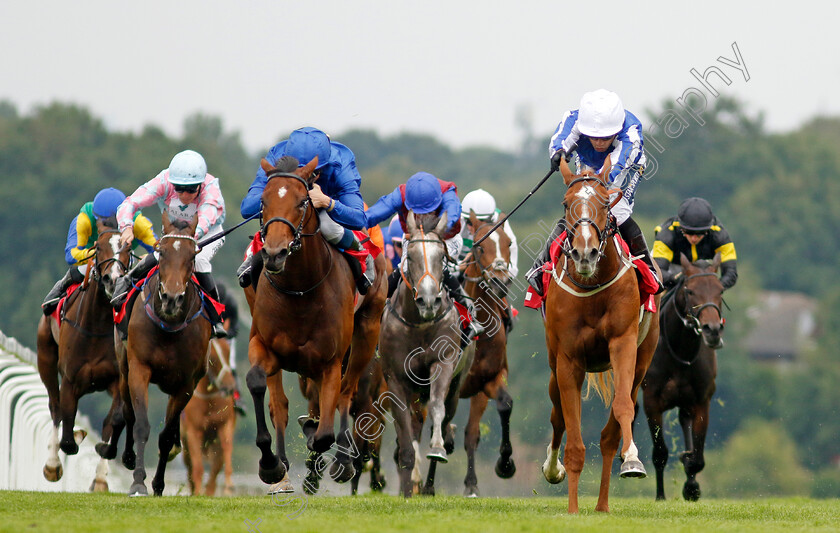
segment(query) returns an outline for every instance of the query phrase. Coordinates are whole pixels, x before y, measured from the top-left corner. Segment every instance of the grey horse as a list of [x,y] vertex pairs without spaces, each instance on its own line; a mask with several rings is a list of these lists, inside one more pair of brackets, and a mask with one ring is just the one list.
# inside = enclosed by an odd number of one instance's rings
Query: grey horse
[[[441,236],[445,233],[446,217],[415,215],[410,211],[407,218],[408,237],[404,242],[405,252],[402,266],[402,281],[387,304],[382,318],[379,348],[384,373],[391,396],[391,409],[395,419],[398,449],[396,454],[402,495],[410,498],[413,489],[412,474],[415,470],[415,461],[419,459],[419,443],[422,420],[422,406],[426,406],[432,425],[432,434],[427,458],[439,462],[447,462],[447,447],[450,454],[454,446],[454,435],[449,423],[455,415],[461,382],[472,361],[475,346],[471,343],[466,350],[461,350],[461,332],[459,314],[442,283],[446,246]],[[421,427],[413,427],[413,422],[420,422]],[[412,420],[417,414],[421,417],[418,421]]]

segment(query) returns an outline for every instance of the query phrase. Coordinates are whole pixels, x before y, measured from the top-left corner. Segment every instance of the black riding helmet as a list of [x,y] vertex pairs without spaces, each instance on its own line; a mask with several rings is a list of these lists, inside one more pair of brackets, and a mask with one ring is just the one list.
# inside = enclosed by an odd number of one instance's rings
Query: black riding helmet
[[685,200],[680,206],[678,212],[678,219],[681,227],[684,231],[695,232],[704,232],[709,230],[713,224],[714,220],[714,216],[710,205],[705,199],[697,197],[693,197]]

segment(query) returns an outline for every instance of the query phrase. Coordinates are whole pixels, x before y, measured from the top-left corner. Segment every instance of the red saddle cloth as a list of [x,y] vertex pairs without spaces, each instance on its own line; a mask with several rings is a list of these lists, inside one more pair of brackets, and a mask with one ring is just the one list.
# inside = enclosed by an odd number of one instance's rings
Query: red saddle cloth
[[[641,300],[646,310],[652,312],[656,310],[654,295],[659,286],[647,264],[640,258],[632,260],[636,272]],[[542,267],[542,278],[544,290],[548,287],[552,279],[551,272],[557,263],[561,253],[562,244],[566,238],[565,230],[550,246],[550,262]],[[533,288],[529,286],[524,299],[524,306],[534,309],[539,309],[543,306],[544,297],[536,293]],[[629,247],[620,235],[616,235],[624,252],[629,256]]]
[[[155,266],[149,272],[142,282],[132,286],[129,291],[119,310],[114,310],[114,323],[119,325],[126,316],[126,310],[128,305],[133,303],[135,293],[138,293],[141,289],[158,270],[160,266]],[[225,311],[225,305],[214,299],[203,290],[198,282],[197,278],[193,275],[191,279],[199,288],[204,298],[204,306],[208,305],[208,303],[214,307],[219,316]]]
[[[382,251],[365,233],[359,230],[352,230],[357,239],[360,241],[365,249],[360,251],[350,250],[344,250],[344,253],[357,259],[360,264],[362,273],[366,273],[366,259],[369,254],[375,259]],[[254,236],[247,250],[243,260],[249,256],[257,253],[263,248],[264,244],[259,230]]]
[[54,311],[50,315],[60,328],[61,322],[61,315],[63,307],[68,298],[82,285],[80,284],[73,284],[68,288],[65,296],[59,300],[59,302]]

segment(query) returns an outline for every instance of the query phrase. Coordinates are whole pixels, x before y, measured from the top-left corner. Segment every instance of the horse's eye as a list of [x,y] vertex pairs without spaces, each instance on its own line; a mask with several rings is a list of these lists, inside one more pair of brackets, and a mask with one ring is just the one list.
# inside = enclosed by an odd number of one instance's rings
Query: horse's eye
[[686,288],[685,291],[684,291],[687,296],[693,296],[694,294],[694,292],[690,289]]

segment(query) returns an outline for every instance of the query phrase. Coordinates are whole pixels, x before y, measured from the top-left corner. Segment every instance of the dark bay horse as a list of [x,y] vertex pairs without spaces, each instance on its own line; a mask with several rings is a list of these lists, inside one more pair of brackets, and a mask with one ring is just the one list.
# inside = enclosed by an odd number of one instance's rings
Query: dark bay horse
[[711,263],[701,260],[693,264],[681,253],[682,275],[664,304],[660,316],[660,339],[651,364],[642,384],[645,411],[653,442],[652,460],[656,469],[657,485],[656,500],[665,500],[663,473],[669,456],[662,424],[663,412],[677,407],[679,411],[679,421],[683,431],[686,450],[680,456],[687,478],[683,488],[683,498],[693,502],[700,498],[700,488],[695,476],[705,467],[704,446],[709,420],[710,401],[714,393],[717,368],[715,350],[722,347],[723,318],[721,312],[723,286],[716,274],[720,264],[720,254]]
[[[563,159],[561,169],[567,189],[564,199],[567,234],[563,256],[552,273],[553,281],[546,284],[545,325],[551,375],[549,393],[553,406],[551,417],[553,433],[542,472],[549,483],[559,483],[569,471],[569,513],[578,513],[578,485],[585,458],[585,447],[581,432],[581,390],[586,372],[599,373],[595,387],[605,402],[613,398],[608,420],[601,434],[600,445],[603,461],[600,489],[596,511],[609,512],[608,501],[612,462],[621,442],[621,477],[641,477],[646,475],[633,440],[632,429],[637,393],[654,352],[658,338],[658,320],[654,313],[640,314],[641,304],[638,283],[629,259],[618,247],[615,223],[609,212],[611,194],[616,196],[615,203],[621,196],[620,190],[607,190],[604,179],[610,171],[609,157],[600,176],[587,172],[574,176]],[[559,458],[561,439],[565,431],[567,435],[564,457],[565,469]]]
[[[78,454],[78,443],[74,437],[74,426],[78,402],[81,396],[106,389],[113,399],[111,407],[103,422],[102,439],[109,439],[114,427],[123,424],[119,388],[119,373],[114,347],[114,329],[112,309],[109,303],[117,279],[125,274],[130,258],[129,248],[119,249],[119,235],[115,223],[110,226],[100,219],[97,223],[98,236],[94,249],[94,254],[88,265],[84,284],[64,302],[61,329],[51,317],[42,316],[39,322],[37,336],[38,368],[42,380],[48,392],[50,412],[53,422],[53,441],[50,446],[50,455],[44,467],[44,476],[51,481],[56,481],[62,477],[63,470],[58,455],[58,447],[68,455]],[[107,491],[108,462],[103,458],[98,465],[92,490]],[[63,428],[60,443],[58,437],[60,423]]]
[[[507,389],[508,364],[506,354],[507,333],[503,324],[502,316],[506,311],[506,298],[511,277],[508,267],[510,260],[510,237],[501,229],[492,234],[479,245],[475,246],[465,260],[466,264],[464,283],[465,290],[475,303],[476,319],[485,326],[485,333],[479,336],[476,342],[475,355],[460,391],[460,398],[470,398],[470,415],[465,431],[465,447],[468,459],[468,468],[465,480],[465,496],[478,497],[477,477],[475,471],[475,454],[480,438],[480,421],[490,399],[495,400],[501,422],[502,436],[500,455],[495,467],[496,474],[503,479],[511,478],[516,470],[512,455],[509,431],[513,400]],[[470,221],[475,232],[474,242],[480,241],[493,227],[492,223],[479,221],[471,210]]]
[[[386,381],[391,395],[391,410],[395,419],[398,445],[397,457],[401,493],[408,498],[413,492],[412,474],[419,448],[420,431],[413,419],[420,417],[419,423],[422,428],[422,406],[427,406],[432,432],[427,458],[435,462],[448,462],[447,453],[452,453],[454,446],[451,421],[455,414],[461,382],[472,361],[475,346],[470,344],[467,350],[461,351],[461,331],[458,312],[442,284],[446,245],[442,238],[446,225],[446,217],[426,216],[415,218],[414,212],[409,212],[407,220],[408,235],[404,243],[406,251],[402,273],[402,279],[383,315],[379,349]],[[430,481],[433,486],[433,464],[430,470]]]
[[[134,304],[128,327],[127,341],[117,345],[117,354],[120,365],[120,384],[127,427],[126,446],[122,461],[128,469],[134,469],[133,482],[129,490],[129,496],[144,496],[148,494],[145,483],[146,473],[144,453],[150,432],[148,416],[148,387],[153,383],[169,396],[163,428],[159,436],[159,461],[151,486],[158,497],[163,493],[166,464],[180,449],[180,415],[192,396],[198,382],[205,373],[211,327],[203,309],[203,298],[196,282],[192,278],[198,246],[194,236],[198,220],[195,216],[191,223],[170,222],[165,210],[162,217],[164,234],[158,242],[159,268],[147,281]],[[108,452],[114,454],[119,434],[111,438]]]
[[[318,409],[300,420],[310,451],[324,453],[336,442],[338,447],[330,474],[339,483],[353,478],[353,444],[350,423],[350,407],[360,379],[372,357],[379,337],[379,323],[387,291],[384,256],[376,259],[376,282],[357,302],[352,270],[340,252],[321,236],[318,215],[308,194],[317,176],[313,174],[318,162],[316,157],[302,168],[275,168],[264,159],[261,164],[268,177],[262,197],[264,221],[260,232],[265,245],[260,253],[264,267],[251,304],[253,318],[249,344],[250,369],[245,380],[254,401],[257,426],[256,443],[261,452],[258,475],[264,483],[275,485],[285,480],[288,467],[284,434],[288,419],[288,400],[283,390],[281,369],[294,372],[311,381],[318,394]],[[266,425],[264,404],[266,389],[269,393],[269,409],[276,432],[277,454],[271,451],[271,436]],[[335,411],[339,411],[340,427],[337,442],[334,429]],[[289,483],[270,491],[291,491]]]
[[[183,456],[192,495],[214,496],[216,489],[216,479],[223,467],[225,477],[223,494],[230,497],[233,493],[232,468],[233,441],[236,423],[233,393],[236,386],[236,381],[230,366],[230,342],[226,339],[214,339],[210,342],[206,365],[206,373],[198,383],[192,397],[183,412],[181,422],[181,436],[184,452]],[[211,464],[207,484],[203,484],[204,464],[205,458]]]

